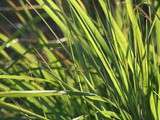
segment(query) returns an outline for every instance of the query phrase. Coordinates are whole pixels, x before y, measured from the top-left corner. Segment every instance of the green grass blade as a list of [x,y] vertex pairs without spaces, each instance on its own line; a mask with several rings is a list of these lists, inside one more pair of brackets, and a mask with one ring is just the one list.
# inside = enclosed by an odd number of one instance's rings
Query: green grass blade
[[0,97],[12,97],[10,98],[15,97],[37,97],[52,96],[56,96],[69,95],[74,96],[72,95],[77,96],[94,96],[95,94],[87,92],[79,92],[69,91],[65,91],[49,90],[33,90],[31,91],[10,91],[0,92]]

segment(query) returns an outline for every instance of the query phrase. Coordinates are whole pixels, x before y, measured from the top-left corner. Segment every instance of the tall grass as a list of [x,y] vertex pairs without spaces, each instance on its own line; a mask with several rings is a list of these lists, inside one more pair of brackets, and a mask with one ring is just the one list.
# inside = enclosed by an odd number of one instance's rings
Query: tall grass
[[[28,0],[21,0],[20,3],[24,9],[23,13],[18,11],[15,13],[23,26],[9,36],[0,32],[0,39],[2,43],[0,47],[1,60],[0,77],[0,108],[0,117],[3,119],[48,119],[67,120],[65,119],[81,120],[85,119],[90,120],[94,119],[99,120],[105,119],[142,120],[160,119],[160,33],[160,2],[155,0],[138,1],[126,0],[123,1],[119,0],[112,1],[108,0],[93,0],[89,1],[75,0],[63,0],[56,2],[49,0],[35,0],[43,12],[34,8],[32,3]],[[42,21],[48,28],[52,34],[60,44],[50,44],[47,38],[37,24]],[[19,37],[25,35],[27,30],[32,31],[36,37],[36,44],[24,43],[18,41]],[[55,31],[47,21],[49,17],[61,30],[67,42],[62,42]],[[37,15],[32,14],[30,10],[25,7],[27,3]],[[1,13],[1,18],[5,19],[10,23],[12,22]],[[14,8],[15,6],[13,2],[9,1],[8,4]],[[57,50],[58,47],[62,50]]]

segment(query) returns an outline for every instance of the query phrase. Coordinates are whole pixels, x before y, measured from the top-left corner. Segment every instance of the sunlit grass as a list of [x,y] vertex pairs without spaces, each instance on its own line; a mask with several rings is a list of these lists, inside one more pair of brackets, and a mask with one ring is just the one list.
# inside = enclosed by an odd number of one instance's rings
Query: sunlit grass
[[[108,0],[100,0],[96,1],[70,0],[55,2],[48,0],[34,0],[39,6],[37,10],[29,0],[21,0],[20,5],[25,9],[23,13],[19,11],[15,13],[23,26],[9,36],[0,32],[0,39],[3,43],[0,47],[0,75],[0,105],[3,109],[0,110],[0,116],[4,119],[45,119],[54,120],[52,119],[63,120],[67,119],[80,120],[86,119],[88,120],[115,119],[130,120],[153,119],[157,120],[160,119],[160,103],[159,99],[160,93],[160,45],[160,4],[158,0],[148,1],[138,1],[126,0],[122,2],[121,0],[112,1]],[[39,27],[38,22],[43,22],[50,31],[50,34],[58,41],[58,44],[50,44],[47,37]],[[27,29],[35,34],[36,44],[26,43],[20,42],[20,36],[25,36]],[[66,39],[62,43],[56,32],[47,21],[49,17],[63,33],[62,37]],[[9,22],[12,22],[2,14],[1,18],[5,19]],[[14,3],[11,1],[7,3],[14,8]],[[25,4],[29,5],[30,9],[27,9]],[[30,11],[31,7],[34,11]],[[39,9],[43,10],[40,13]],[[10,117],[3,117],[6,116],[10,115]]]

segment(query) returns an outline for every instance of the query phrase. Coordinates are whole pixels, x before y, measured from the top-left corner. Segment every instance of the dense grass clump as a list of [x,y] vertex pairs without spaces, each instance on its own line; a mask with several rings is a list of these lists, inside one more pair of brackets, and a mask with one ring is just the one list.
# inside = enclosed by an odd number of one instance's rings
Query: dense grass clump
[[[157,0],[71,0],[19,0],[18,5],[15,1],[8,0],[3,3],[10,8],[1,10],[0,15],[1,20],[6,22],[0,34],[0,112],[0,118],[4,119],[24,119],[71,120],[100,120],[104,119],[119,120],[160,120],[160,2]],[[15,25],[14,20],[4,14],[7,10],[9,15],[15,15],[20,25]],[[10,32],[7,31],[7,24],[10,24],[15,29]],[[41,28],[45,25],[45,31]],[[50,41],[51,38],[55,40]]]

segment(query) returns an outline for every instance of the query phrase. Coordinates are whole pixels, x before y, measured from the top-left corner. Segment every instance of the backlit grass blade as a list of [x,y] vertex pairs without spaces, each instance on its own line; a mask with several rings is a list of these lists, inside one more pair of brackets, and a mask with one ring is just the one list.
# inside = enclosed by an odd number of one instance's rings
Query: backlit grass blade
[[61,29],[65,34],[66,32],[66,35],[68,35],[68,31],[66,25],[63,23],[66,21],[60,20],[62,19],[58,17],[57,14],[62,14],[59,12],[61,12],[57,5],[50,0],[49,1],[49,2],[51,5],[52,8],[53,6],[54,12],[53,11],[48,5],[47,7],[47,3],[45,1],[41,0],[36,0],[36,1],[46,12],[52,19],[54,22],[55,20],[55,22]]
[[10,91],[0,92],[0,97],[11,97],[9,98],[16,97],[37,97],[52,96],[60,96],[64,95],[79,96],[95,96],[95,94],[86,92],[79,92],[69,91],[65,91],[49,90],[33,90],[31,91]]
[[154,118],[156,120],[158,119],[156,107],[154,96],[153,92],[151,92],[150,101],[150,108]]
[[[75,11],[74,11],[83,29],[87,37],[93,48],[99,57],[104,66],[110,77],[113,83],[116,90],[123,101],[124,103],[125,96],[123,92],[122,94],[121,88],[120,88],[118,80],[117,80],[113,71],[110,65],[108,60],[104,54],[102,50],[103,47],[106,51],[106,52],[110,53],[110,51],[109,51],[107,46],[103,38],[92,22],[85,12],[83,12],[83,11],[76,1],[73,0],[72,2],[72,0],[70,1],[73,6],[74,7],[75,7],[75,9],[79,14],[78,16]],[[100,46],[98,42],[102,45],[102,49]],[[99,39],[98,40],[98,41],[95,40]],[[74,10],[74,8],[72,9]],[[79,16],[80,15],[80,18]]]
[[0,101],[0,106],[7,109],[11,109],[22,113],[23,114],[25,114],[33,116],[36,118],[44,120],[48,120],[48,119],[42,116],[28,110],[16,105],[5,102],[4,101]]
[[143,57],[145,51],[143,50],[145,50],[144,47],[142,40],[142,35],[138,24],[136,16],[134,12],[132,1],[133,0],[126,0],[125,3],[126,1],[127,12],[130,18],[132,24],[134,35],[135,40],[138,46],[138,49],[140,53],[140,57]]
[[113,17],[110,10],[108,9],[105,3],[106,2],[108,1],[106,0],[99,0],[99,2],[103,10],[103,11],[105,14],[106,19],[110,22],[111,26],[112,27],[113,27],[114,32],[117,37],[116,36],[117,41],[121,48],[121,50],[122,50],[124,55],[126,55],[129,43],[128,45],[128,42],[125,37],[120,28]]
[[22,81],[29,81],[42,82],[47,82],[51,83],[51,81],[46,79],[38,78],[34,77],[24,76],[25,75],[22,76],[18,75],[20,76],[16,75],[0,75],[0,79],[12,79]]
[[138,24],[138,21],[133,8],[132,0],[128,0],[124,1],[126,2],[127,13],[128,13],[132,26],[134,39],[134,43],[135,49],[137,49],[135,54],[138,54],[138,58],[140,58],[140,65],[139,63],[140,69],[142,70],[142,74],[140,82],[139,80],[140,86],[144,86],[142,88],[145,94],[147,93],[148,87],[148,70],[147,61],[145,47],[147,46],[144,46],[142,36],[142,32],[141,34],[140,28]]
[[[156,18],[155,16],[155,21],[156,35],[156,43],[155,43],[157,46],[157,62],[159,66],[160,64],[160,33],[159,35],[160,31],[160,7],[157,11]],[[158,83],[159,86],[158,94],[160,97],[160,73],[159,72],[158,79],[157,77],[158,80],[159,85]],[[160,109],[158,109],[158,115],[158,116],[160,120]],[[160,107],[160,99],[158,99],[158,108]]]
[[[11,47],[12,48],[17,52],[22,55],[25,54],[24,56],[25,58],[26,56],[26,60],[27,58],[29,62],[30,60],[30,64],[32,67],[36,67],[37,66],[36,63],[37,60],[36,60],[35,56],[29,53],[27,55],[26,53],[25,55],[26,50],[21,44],[20,46],[20,42],[19,44],[17,39],[13,39],[13,40],[6,44],[6,47],[10,48]],[[8,37],[1,33],[0,34],[0,39],[4,41],[4,42],[8,42],[8,40],[10,40]]]

